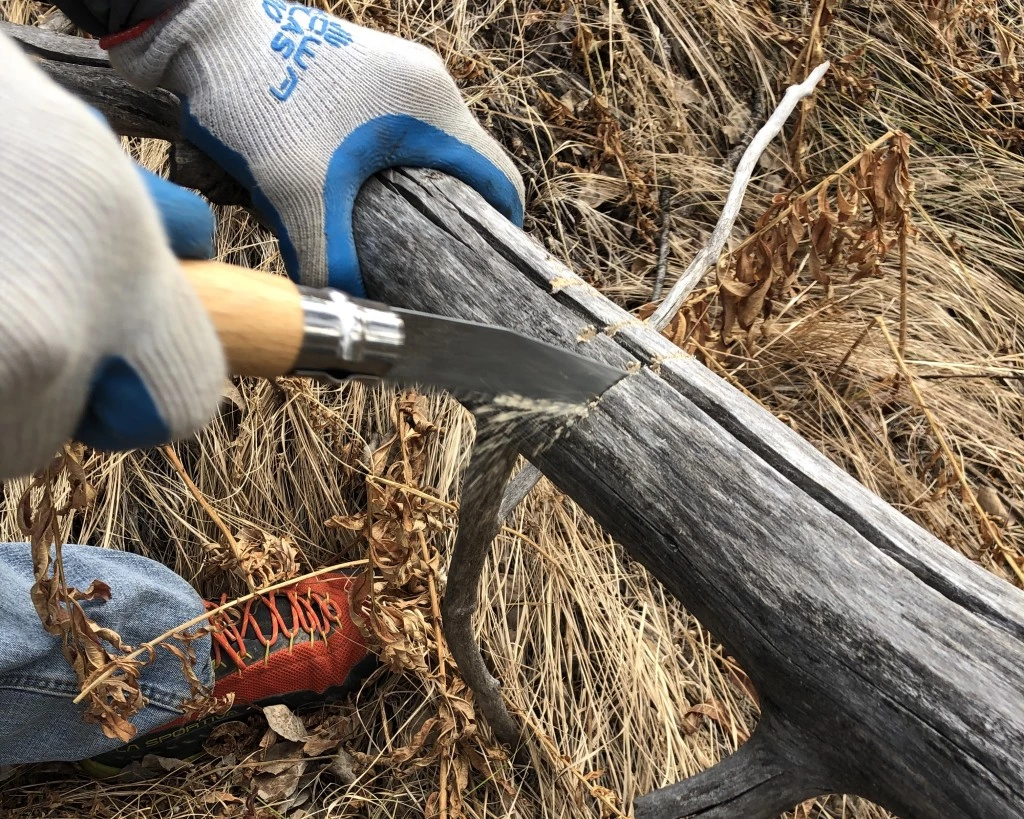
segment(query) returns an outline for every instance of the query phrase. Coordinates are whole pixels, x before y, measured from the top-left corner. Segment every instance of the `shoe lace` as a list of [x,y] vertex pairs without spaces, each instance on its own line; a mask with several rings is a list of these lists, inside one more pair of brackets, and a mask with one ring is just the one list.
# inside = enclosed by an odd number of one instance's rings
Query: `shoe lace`
[[[328,594],[307,589],[303,591],[290,588],[260,595],[247,601],[239,611],[237,618],[221,620],[212,631],[214,668],[221,668],[227,658],[236,665],[239,671],[243,671],[254,661],[265,663],[269,660],[271,649],[283,637],[288,640],[288,651],[292,649],[295,639],[301,634],[307,634],[311,643],[319,637],[326,641],[334,628],[344,625],[337,603]],[[270,634],[266,633],[256,614],[260,605],[264,606],[269,614]],[[247,642],[255,641],[263,646],[263,656],[259,659],[250,653]],[[277,605],[281,597],[285,598],[291,614],[290,625]],[[227,602],[227,595],[223,595],[219,604],[206,600],[206,610],[211,610]]]

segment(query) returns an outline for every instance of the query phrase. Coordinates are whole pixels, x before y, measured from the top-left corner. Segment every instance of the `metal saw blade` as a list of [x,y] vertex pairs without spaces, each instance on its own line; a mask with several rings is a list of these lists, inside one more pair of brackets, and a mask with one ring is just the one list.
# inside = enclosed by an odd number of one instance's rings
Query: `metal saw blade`
[[609,365],[500,327],[394,308],[390,308],[402,318],[405,331],[404,349],[384,378],[397,383],[417,383],[446,389],[488,395],[517,395],[530,399],[583,404],[599,396],[623,377],[625,372]]

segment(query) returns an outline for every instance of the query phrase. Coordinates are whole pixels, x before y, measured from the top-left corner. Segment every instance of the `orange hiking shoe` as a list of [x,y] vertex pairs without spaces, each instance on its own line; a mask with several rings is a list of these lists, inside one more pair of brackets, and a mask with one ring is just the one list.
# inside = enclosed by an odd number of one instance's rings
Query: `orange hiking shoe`
[[[377,658],[368,652],[364,638],[349,616],[349,593],[355,577],[342,574],[326,574],[256,598],[241,606],[238,617],[211,635],[216,698],[234,693],[234,705],[228,713],[195,719],[179,718],[114,750],[81,762],[83,767],[94,777],[109,777],[148,754],[181,759],[198,754],[214,727],[228,721],[244,718],[266,705],[284,703],[293,709],[340,699],[355,690],[377,666]],[[219,605],[207,601],[208,610]]]

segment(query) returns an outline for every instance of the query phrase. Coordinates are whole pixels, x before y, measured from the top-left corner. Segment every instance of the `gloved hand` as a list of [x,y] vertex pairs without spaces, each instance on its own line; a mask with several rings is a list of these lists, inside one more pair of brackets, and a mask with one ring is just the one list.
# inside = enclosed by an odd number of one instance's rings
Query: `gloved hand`
[[226,367],[219,341],[202,305],[180,270],[153,197],[163,203],[166,228],[178,249],[187,255],[205,255],[212,250],[213,218],[201,199],[154,176],[142,178],[100,116],[52,82],[24,56],[14,43],[0,34],[0,348],[0,480],[27,473],[43,464],[69,436],[103,449],[122,449],[156,444],[193,431],[214,413],[221,394]]
[[331,285],[364,296],[352,232],[352,208],[362,182],[380,169],[399,166],[436,168],[476,188],[496,209],[521,226],[523,210],[523,182],[509,158],[472,116],[438,55],[423,46],[341,21],[324,13],[278,0],[189,0],[156,20],[102,41],[114,66],[132,83],[148,89],[161,84],[184,98],[186,136],[249,189],[256,204],[276,230],[291,278],[313,286]]

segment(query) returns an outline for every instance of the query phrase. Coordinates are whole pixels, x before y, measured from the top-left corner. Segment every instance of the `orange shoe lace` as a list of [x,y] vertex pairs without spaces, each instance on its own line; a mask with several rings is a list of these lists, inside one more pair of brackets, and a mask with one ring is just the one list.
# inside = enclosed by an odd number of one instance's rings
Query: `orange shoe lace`
[[[318,635],[326,641],[334,627],[343,627],[342,612],[330,595],[308,589],[301,593],[293,588],[272,592],[247,600],[236,620],[225,619],[221,625],[212,632],[214,670],[223,667],[225,654],[242,672],[255,659],[246,646],[246,640],[257,640],[264,648],[263,657],[258,660],[267,663],[273,646],[283,637],[288,640],[288,649],[291,650],[297,637],[305,633],[313,643]],[[265,634],[262,625],[256,617],[255,610],[258,604],[264,604],[270,615],[270,635]],[[279,595],[285,596],[290,606],[292,618],[290,627],[278,608],[277,599]],[[209,601],[205,603],[208,611],[227,602],[227,595],[223,595],[220,604]]]

